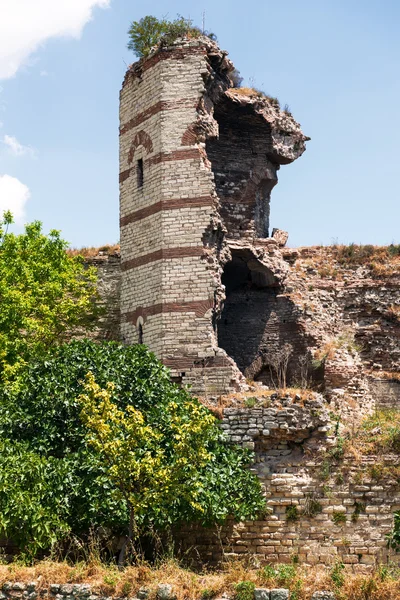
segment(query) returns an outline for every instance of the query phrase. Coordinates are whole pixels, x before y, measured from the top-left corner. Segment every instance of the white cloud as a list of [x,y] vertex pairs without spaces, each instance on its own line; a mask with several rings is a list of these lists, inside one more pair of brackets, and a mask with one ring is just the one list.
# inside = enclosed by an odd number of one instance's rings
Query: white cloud
[[85,25],[91,18],[94,7],[107,8],[112,0],[0,0],[0,79],[6,79],[14,76],[22,65],[26,63],[32,53],[36,51],[46,40],[56,37],[70,37],[79,38]]
[[10,153],[17,157],[28,155],[34,158],[35,154],[34,149],[28,146],[22,145],[14,136],[4,135],[3,142],[7,147]]
[[42,77],[46,77],[48,76],[48,72],[45,70],[41,70],[40,72],[40,76]]
[[30,197],[30,192],[28,187],[16,178],[8,175],[0,175],[0,217],[5,210],[10,210],[13,214],[15,220],[17,224],[21,224],[24,222],[25,214],[25,206]]

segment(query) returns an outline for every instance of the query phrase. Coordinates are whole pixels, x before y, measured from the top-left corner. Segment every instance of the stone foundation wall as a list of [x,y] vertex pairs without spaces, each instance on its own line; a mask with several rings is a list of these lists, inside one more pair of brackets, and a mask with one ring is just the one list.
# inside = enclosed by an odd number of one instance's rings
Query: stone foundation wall
[[[393,526],[393,511],[400,509],[400,489],[396,477],[379,480],[371,478],[370,469],[378,458],[373,456],[335,460],[329,452],[337,443],[334,433],[335,428],[330,421],[330,406],[319,396],[307,401],[284,399],[271,406],[263,408],[225,408],[221,426],[231,441],[253,449],[257,456],[252,468],[262,482],[270,514],[260,520],[229,525],[215,532],[193,526],[179,532],[178,538],[184,550],[194,547],[201,557],[213,563],[220,561],[222,557],[251,555],[252,559],[261,563],[289,563],[295,558],[304,564],[334,564],[338,559],[356,571],[389,560],[398,562],[399,558],[392,550],[388,550],[385,536]],[[388,456],[383,460],[388,467],[400,465],[399,456]]]
[[[104,592],[99,592],[97,588],[88,584],[51,584],[48,586],[42,586],[35,582],[28,583],[18,582],[4,583],[1,588],[0,595],[1,600],[8,600],[23,599],[36,600],[39,598],[44,598],[48,600],[112,600],[126,600],[126,595],[121,597],[108,595]],[[284,588],[269,589],[259,588],[254,589],[254,600],[289,600],[290,593],[288,589]],[[176,597],[174,589],[170,584],[160,584],[157,589],[156,596],[157,600],[174,600]],[[335,600],[335,593],[327,591],[316,591],[311,595],[311,600]],[[149,595],[149,591],[145,588],[140,588],[136,596],[131,597],[131,600],[145,600]],[[220,600],[231,597],[225,593]]]
[[100,298],[100,304],[104,309],[104,314],[100,317],[93,330],[84,333],[84,336],[97,341],[121,341],[120,320],[120,302],[121,272],[120,257],[119,253],[109,254],[99,252],[97,256],[85,259],[86,264],[97,268],[98,286],[98,290]]

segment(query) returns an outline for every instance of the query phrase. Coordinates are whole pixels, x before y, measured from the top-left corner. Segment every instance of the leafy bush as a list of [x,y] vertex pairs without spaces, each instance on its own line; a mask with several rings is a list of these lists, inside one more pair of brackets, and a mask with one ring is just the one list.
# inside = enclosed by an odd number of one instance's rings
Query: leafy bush
[[148,56],[152,48],[160,44],[166,46],[173,44],[178,38],[189,37],[195,38],[201,35],[205,35],[212,39],[216,39],[215,35],[210,32],[203,32],[197,27],[193,25],[193,21],[178,15],[177,19],[170,21],[163,19],[160,20],[153,16],[147,16],[137,21],[132,22],[128,33],[129,37],[128,48],[134,52],[139,58]]
[[[53,348],[47,355],[28,366],[13,385],[0,388],[0,438],[11,454],[23,447],[26,454],[19,473],[17,464],[7,473],[6,453],[2,455],[5,471],[1,478],[0,512],[9,514],[9,521],[0,523],[1,533],[11,536],[19,526],[18,515],[26,509],[29,515],[29,496],[22,497],[19,512],[13,513],[11,502],[13,495],[13,479],[23,482],[31,460],[37,460],[43,472],[43,487],[34,510],[37,519],[43,514],[43,525],[47,530],[40,544],[50,546],[55,537],[61,537],[67,529],[79,535],[99,526],[110,529],[114,533],[127,532],[129,520],[127,501],[121,494],[100,449],[87,444],[87,430],[80,417],[82,402],[78,398],[88,392],[84,383],[86,373],[92,373],[97,386],[103,390],[109,389],[112,402],[126,419],[132,407],[144,417],[144,424],[157,434],[165,466],[172,466],[176,457],[176,419],[178,414],[181,427],[186,430],[187,441],[211,456],[208,461],[200,461],[198,470],[189,469],[187,481],[175,487],[173,498],[167,494],[148,506],[137,515],[137,526],[143,530],[149,527],[166,528],[179,521],[198,521],[205,524],[222,522],[229,516],[239,520],[256,516],[265,506],[259,481],[246,467],[252,461],[252,454],[248,451],[227,443],[208,410],[184,390],[171,383],[168,370],[143,346],[125,346],[112,342],[101,344],[83,340]],[[200,445],[190,427],[196,412],[209,422]],[[18,541],[21,548],[36,550],[34,528],[27,525]],[[56,503],[63,508],[58,511],[60,523],[56,525],[44,515],[51,514]],[[196,504],[187,495],[188,486],[198,491]],[[52,469],[56,472],[56,485],[49,484]],[[68,477],[62,478],[57,473],[68,473]]]
[[22,365],[37,353],[47,350],[49,346],[66,340],[75,328],[92,326],[99,311],[93,302],[97,295],[95,270],[86,268],[80,257],[69,256],[66,252],[67,244],[60,236],[59,232],[54,230],[47,236],[42,233],[41,223],[37,221],[27,225],[23,234],[17,235],[7,232],[8,225],[12,223],[12,214],[6,211],[0,224],[0,379],[13,374]]

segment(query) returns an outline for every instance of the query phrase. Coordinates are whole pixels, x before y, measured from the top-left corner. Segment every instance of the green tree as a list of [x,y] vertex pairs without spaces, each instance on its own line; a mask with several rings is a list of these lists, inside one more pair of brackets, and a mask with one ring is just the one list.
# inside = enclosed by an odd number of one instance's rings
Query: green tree
[[34,355],[52,345],[64,341],[76,328],[89,326],[94,320],[98,312],[94,302],[96,295],[96,274],[94,269],[85,267],[80,257],[68,256],[66,252],[67,244],[60,236],[58,231],[53,230],[47,236],[42,233],[41,224],[37,221],[27,225],[23,234],[17,235],[8,232],[8,227],[12,222],[11,213],[5,212],[0,226],[0,376],[10,375]]
[[[30,452],[68,472],[68,480],[58,488],[57,497],[63,498],[63,523],[74,533],[80,535],[99,526],[110,529],[115,534],[127,533],[131,519],[131,536],[133,532],[133,518],[137,532],[168,528],[180,522],[196,521],[206,525],[223,522],[229,517],[239,520],[255,517],[265,506],[259,481],[247,468],[252,460],[252,453],[226,441],[213,415],[186,391],[171,383],[168,370],[143,346],[123,346],[114,342],[99,344],[83,339],[55,347],[39,360],[28,365],[20,375],[17,386],[2,386],[0,402],[0,438],[12,444],[23,444]],[[45,507],[52,507],[52,497],[44,493],[43,502]]]
[[216,36],[212,33],[207,31],[203,32],[197,27],[193,25],[193,21],[178,14],[177,19],[170,21],[164,18],[160,20],[153,16],[146,16],[139,20],[132,22],[128,31],[129,41],[127,47],[131,50],[140,58],[148,56],[153,47],[159,45],[170,45],[179,38],[188,37],[196,38],[203,34],[211,39],[216,40]]
[[128,34],[130,39],[127,46],[129,50],[131,50],[139,57],[144,57],[148,55],[152,47],[158,44],[163,34],[167,33],[168,27],[168,22],[164,19],[160,20],[153,16],[148,15],[137,21],[132,22]]
[[[211,413],[197,401],[188,397],[181,403],[172,400],[165,408],[165,414],[169,422],[168,432],[169,436],[168,445],[164,438],[165,432],[161,423],[146,423],[145,415],[131,405],[127,405],[124,410],[120,410],[112,399],[115,386],[110,382],[104,390],[96,384],[93,374],[89,373],[86,378],[85,392],[78,398],[82,405],[81,417],[89,432],[88,442],[105,462],[110,479],[120,492],[128,507],[129,513],[129,531],[126,542],[132,542],[137,518],[145,518],[149,505],[169,506],[178,495],[196,511],[203,511],[199,500],[203,486],[196,475],[213,457],[207,446],[218,438],[218,432],[215,427],[215,420]],[[124,562],[125,544],[120,555],[120,565]]]

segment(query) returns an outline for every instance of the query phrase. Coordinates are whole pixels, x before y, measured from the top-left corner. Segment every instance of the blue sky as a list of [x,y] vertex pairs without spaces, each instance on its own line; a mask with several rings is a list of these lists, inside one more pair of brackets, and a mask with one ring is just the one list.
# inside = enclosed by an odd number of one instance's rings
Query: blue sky
[[156,16],[183,14],[201,25],[202,11],[206,10],[206,27],[213,30],[243,76],[245,85],[250,83],[288,104],[306,134],[312,138],[304,155],[293,164],[280,168],[280,180],[272,194],[271,225],[290,231],[289,246],[337,242],[387,244],[400,241],[399,230],[400,162],[400,40],[399,36],[400,4],[394,0],[288,0],[284,2],[221,0],[186,1],[76,0],[0,0],[0,208],[11,207],[18,218],[20,230],[23,221],[43,220],[45,230],[59,228],[74,247],[111,243],[118,240],[118,94],[127,65],[136,59],[126,48],[128,23],[150,13]]

